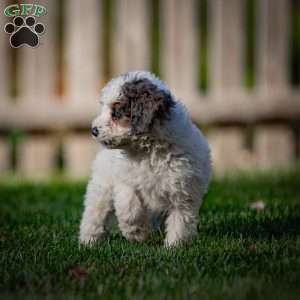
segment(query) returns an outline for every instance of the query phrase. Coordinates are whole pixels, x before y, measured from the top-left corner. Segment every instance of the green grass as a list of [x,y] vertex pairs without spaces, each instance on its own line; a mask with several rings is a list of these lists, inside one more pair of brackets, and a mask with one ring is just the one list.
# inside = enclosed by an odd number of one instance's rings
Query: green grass
[[[0,299],[7,299],[147,299],[299,299],[300,291],[300,170],[275,174],[238,176],[212,182],[200,214],[201,225],[198,236],[191,244],[170,250],[163,248],[163,234],[154,234],[149,241],[143,244],[129,243],[121,237],[117,229],[106,239],[91,248],[79,248],[77,237],[78,227],[82,210],[82,199],[85,188],[85,183],[53,183],[35,184],[3,181],[0,186]],[[249,203],[258,200],[266,201],[266,209],[260,213],[249,209]]]

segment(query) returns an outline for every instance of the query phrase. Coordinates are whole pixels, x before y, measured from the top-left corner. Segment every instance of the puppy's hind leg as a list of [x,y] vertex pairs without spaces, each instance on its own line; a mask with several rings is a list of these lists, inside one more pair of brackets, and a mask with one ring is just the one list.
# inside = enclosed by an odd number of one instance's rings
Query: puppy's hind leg
[[80,226],[80,230],[79,237],[80,243],[85,244],[90,244],[98,240],[102,237],[106,230],[109,225],[111,217],[113,214],[113,207],[111,189],[110,187],[103,187],[96,183],[91,181],[88,186],[85,198],[85,207],[82,218]]
[[197,210],[184,208],[185,209],[179,208],[172,208],[170,211],[168,216],[166,220],[166,236],[165,243],[166,247],[179,245],[181,242],[186,241],[193,237],[197,231]]
[[142,199],[138,195],[134,190],[127,186],[118,187],[116,191],[115,198],[115,211],[118,221],[120,230],[122,231],[123,236],[127,238],[128,240],[141,242],[147,239],[149,231],[148,217],[146,208],[144,207]]

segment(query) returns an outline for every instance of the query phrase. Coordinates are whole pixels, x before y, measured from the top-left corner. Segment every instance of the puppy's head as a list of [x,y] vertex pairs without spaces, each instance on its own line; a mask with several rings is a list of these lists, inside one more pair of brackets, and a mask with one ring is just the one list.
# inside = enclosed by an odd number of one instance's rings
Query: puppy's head
[[152,74],[148,72],[138,72],[130,72],[114,79],[105,86],[102,92],[101,101],[101,111],[99,116],[93,121],[92,128],[93,135],[102,143],[112,148],[122,148],[122,146],[128,145],[133,139],[137,140],[142,137],[151,136],[153,125],[162,126],[164,121],[169,117],[171,108],[176,104],[166,86]]

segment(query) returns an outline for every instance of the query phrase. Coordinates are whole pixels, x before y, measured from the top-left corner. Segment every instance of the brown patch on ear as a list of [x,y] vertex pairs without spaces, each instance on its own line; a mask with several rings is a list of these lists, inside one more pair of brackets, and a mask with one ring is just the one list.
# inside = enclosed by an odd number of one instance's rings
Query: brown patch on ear
[[122,94],[120,100],[121,105],[118,110],[123,115],[130,116],[132,129],[132,134],[140,134],[149,131],[153,123],[154,119],[158,119],[162,121],[167,118],[171,107],[175,105],[175,104],[169,92],[161,90],[148,79],[142,79],[140,80],[132,81],[124,84],[122,88]]

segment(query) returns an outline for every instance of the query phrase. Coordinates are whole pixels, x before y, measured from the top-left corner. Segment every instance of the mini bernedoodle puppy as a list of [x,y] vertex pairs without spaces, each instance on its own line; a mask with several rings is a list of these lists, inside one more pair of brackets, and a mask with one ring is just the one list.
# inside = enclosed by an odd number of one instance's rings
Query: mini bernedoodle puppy
[[93,163],[92,174],[85,197],[85,207],[80,227],[80,242],[84,244],[90,244],[100,239],[109,227],[111,217],[115,215],[122,233],[128,240],[141,242],[148,238],[150,215],[164,215],[166,235],[165,242],[166,246],[173,246],[190,239],[197,232],[197,221],[198,211],[204,195],[207,189],[211,173],[210,150],[206,140],[198,129],[192,122],[190,117],[183,104],[172,95],[166,85],[151,73],[144,71],[134,71],[122,75],[112,80],[103,88],[100,101],[101,107],[101,114],[92,122],[92,134],[102,145]]

